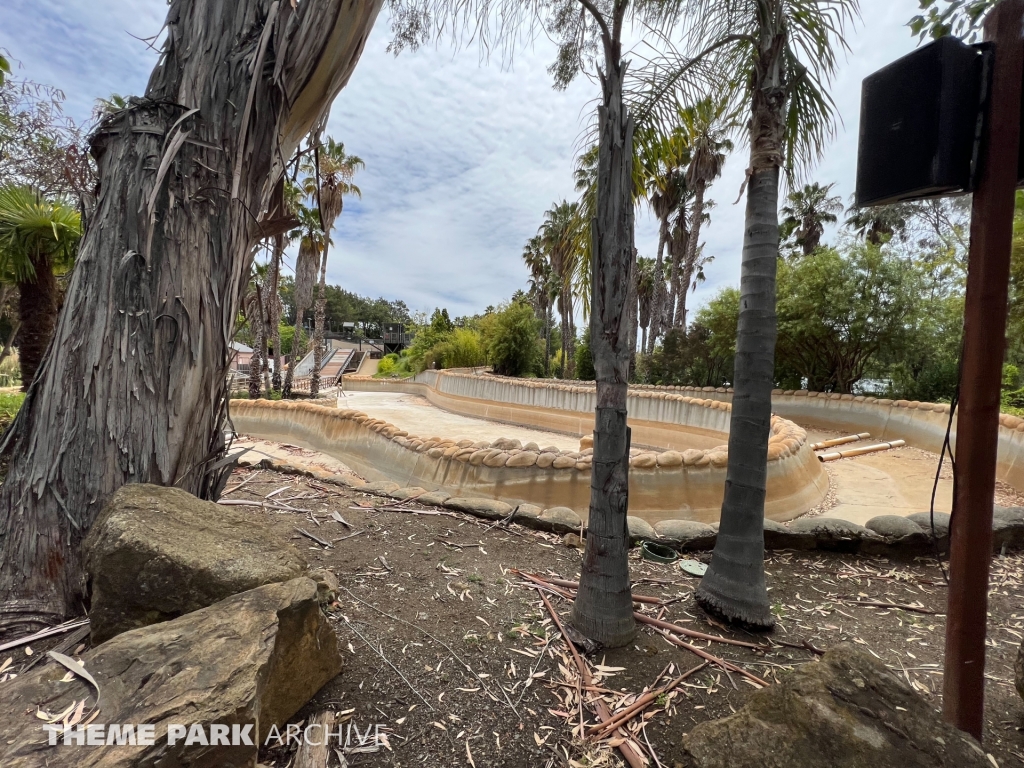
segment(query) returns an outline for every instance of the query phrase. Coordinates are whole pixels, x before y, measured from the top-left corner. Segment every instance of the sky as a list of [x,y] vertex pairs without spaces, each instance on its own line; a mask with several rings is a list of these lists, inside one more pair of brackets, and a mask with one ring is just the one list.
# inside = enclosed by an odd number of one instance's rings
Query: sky
[[[483,57],[474,45],[455,51],[447,41],[396,57],[386,52],[391,27],[385,10],[379,18],[353,76],[332,107],[327,131],[366,163],[355,179],[363,198],[349,198],[333,234],[328,281],[364,295],[404,300],[414,312],[447,306],[451,315],[475,314],[526,287],[527,273],[521,258],[523,247],[542,222],[544,211],[562,199],[574,200],[573,161],[600,92],[597,84],[581,77],[563,92],[554,90],[547,69],[554,59],[554,46],[542,37],[508,62]],[[18,76],[60,87],[67,95],[67,113],[86,121],[97,98],[142,93],[157,55],[144,40],[159,33],[167,6],[161,0],[4,0],[0,21],[0,47],[10,54]],[[835,137],[808,179],[836,185],[835,192],[847,200],[854,189],[861,79],[917,46],[905,23],[917,12],[917,0],[861,0],[862,18],[847,35],[850,52],[840,55],[839,69],[831,91],[841,114]],[[689,306],[697,306],[723,286],[738,285],[744,203],[736,204],[746,168],[746,147],[740,142],[708,195],[717,203],[702,234],[706,252],[715,257]],[[640,255],[654,256],[657,246],[656,224],[645,206],[638,210],[636,242]]]

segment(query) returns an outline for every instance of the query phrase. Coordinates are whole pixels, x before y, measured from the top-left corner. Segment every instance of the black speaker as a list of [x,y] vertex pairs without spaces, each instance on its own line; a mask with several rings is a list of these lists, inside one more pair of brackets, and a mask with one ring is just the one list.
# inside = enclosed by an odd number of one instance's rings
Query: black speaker
[[855,200],[858,207],[888,204],[970,191],[983,106],[986,49],[970,46],[953,37],[944,37],[894,62],[865,79],[863,83]]

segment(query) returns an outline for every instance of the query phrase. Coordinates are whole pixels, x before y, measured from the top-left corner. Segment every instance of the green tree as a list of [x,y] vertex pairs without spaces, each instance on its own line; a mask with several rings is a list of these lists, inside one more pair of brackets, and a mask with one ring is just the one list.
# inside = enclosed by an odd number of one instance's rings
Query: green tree
[[551,315],[553,294],[557,289],[552,272],[551,264],[540,236],[536,234],[528,241],[523,250],[522,257],[530,273],[530,293],[543,320],[543,334],[545,341],[544,375],[550,376],[551,339],[550,341],[552,321]]
[[291,397],[295,370],[305,352],[303,341],[302,327],[305,311],[309,307],[322,255],[326,247],[327,236],[323,230],[318,212],[306,206],[300,206],[298,213],[300,228],[291,233],[291,238],[300,240],[295,266],[294,291],[293,299],[295,310],[295,331],[292,339],[298,339],[299,343],[292,346],[292,351],[282,387],[283,397]]
[[[719,535],[710,567],[695,596],[703,607],[729,620],[766,628],[775,625],[765,586],[763,562],[763,521],[776,330],[775,281],[779,252],[778,192],[782,169],[791,172],[817,158],[834,131],[834,106],[826,87],[836,68],[835,45],[843,46],[843,27],[859,13],[858,0],[692,0],[687,4],[689,51],[701,51],[721,44],[715,55],[715,68],[733,85],[734,104],[749,110],[748,133],[750,156],[746,189],[747,199],[741,269],[741,310],[738,323],[728,468]],[[647,104],[656,111],[663,95],[674,87],[673,75],[691,62],[687,56],[657,60],[647,70]],[[662,112],[679,108],[673,104],[663,104]]]
[[37,192],[22,186],[7,185],[0,187],[0,280],[17,285],[19,292],[19,317],[21,322],[19,352],[22,387],[27,390],[37,371],[55,329],[60,301],[60,291],[56,277],[71,268],[81,236],[81,223],[79,213],[66,201],[47,199]]
[[976,40],[985,15],[996,4],[997,0],[918,0],[922,13],[913,17],[908,24],[913,35],[918,36],[921,41],[927,38],[936,39],[948,35],[954,35],[972,42]]
[[838,222],[838,216],[844,209],[841,197],[830,194],[834,183],[823,187],[816,182],[788,194],[787,204],[782,207],[781,238],[786,239],[792,237],[795,244],[806,256],[812,253],[820,246],[826,225]]
[[488,358],[496,374],[508,376],[522,376],[528,374],[534,374],[541,369],[540,350],[538,334],[540,324],[529,304],[518,302],[511,302],[498,308],[497,312],[488,316],[483,324],[482,331],[487,348]]
[[[786,388],[800,388],[803,379],[810,390],[849,393],[880,354],[899,355],[908,341],[907,328],[913,325],[920,303],[922,285],[918,272],[895,253],[867,244],[856,244],[844,253],[824,247],[779,267],[779,335],[776,354],[776,382]],[[790,371],[790,381],[782,379]]]
[[562,201],[545,212],[544,221],[538,233],[540,244],[548,258],[555,285],[557,306],[560,316],[562,358],[563,362],[562,377],[571,379],[574,375],[574,323],[575,305],[572,293],[572,281],[579,255],[580,233],[582,222],[579,215],[579,204]]

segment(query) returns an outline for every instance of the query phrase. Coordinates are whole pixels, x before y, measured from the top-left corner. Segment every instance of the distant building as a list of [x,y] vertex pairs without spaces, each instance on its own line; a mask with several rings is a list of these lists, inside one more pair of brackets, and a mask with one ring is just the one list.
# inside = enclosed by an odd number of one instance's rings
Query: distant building
[[232,341],[230,346],[231,350],[231,355],[230,370],[245,373],[249,373],[249,366],[254,350],[246,345],[236,341]]

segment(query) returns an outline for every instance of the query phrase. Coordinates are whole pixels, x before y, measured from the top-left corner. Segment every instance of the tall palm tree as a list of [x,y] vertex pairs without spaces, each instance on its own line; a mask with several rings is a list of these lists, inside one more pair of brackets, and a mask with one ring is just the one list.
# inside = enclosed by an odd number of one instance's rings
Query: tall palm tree
[[19,315],[21,324],[19,347],[19,361],[23,389],[28,389],[47,349],[56,324],[60,300],[57,276],[69,269],[73,262],[81,235],[81,222],[79,212],[67,201],[47,199],[28,187],[8,185],[0,187],[0,280],[18,285],[19,292]]
[[686,170],[686,184],[693,192],[687,247],[683,260],[681,288],[677,294],[674,326],[686,328],[686,301],[697,265],[701,227],[705,218],[705,191],[721,174],[728,152],[732,151],[733,145],[726,135],[732,127],[732,116],[728,114],[728,101],[705,98],[682,111],[682,124],[690,150],[690,161]]
[[545,212],[544,221],[538,232],[539,241],[548,256],[552,274],[556,282],[557,303],[561,324],[561,347],[563,366],[562,377],[573,378],[574,372],[575,342],[574,323],[575,302],[573,297],[572,280],[577,261],[580,230],[579,203],[571,203],[563,200]]
[[[274,354],[271,385],[274,391],[278,392],[282,391],[282,372],[284,357],[282,351],[280,327],[282,312],[282,304],[279,293],[281,270],[285,248],[292,242],[292,233],[282,233],[275,236],[272,241],[272,257],[270,271],[270,282],[266,297],[268,321],[272,337],[270,341]],[[297,216],[300,208],[301,196],[301,189],[286,177],[282,181],[283,188],[282,192],[283,206],[289,214]]]
[[249,374],[248,391],[251,399],[259,398],[264,387],[262,375],[264,371],[266,361],[265,356],[267,334],[265,296],[263,288],[270,276],[270,264],[259,264],[254,261],[252,268],[248,291],[242,301],[243,312],[253,334],[254,341],[252,354],[249,364]]
[[531,293],[535,300],[538,311],[543,315],[543,328],[545,348],[545,357],[544,368],[545,376],[550,376],[550,342],[552,293],[551,266],[546,254],[541,236],[537,235],[531,238],[524,247],[522,257],[530,273]]
[[320,373],[324,351],[324,332],[326,297],[326,272],[330,234],[343,209],[345,195],[355,195],[361,198],[361,189],[351,182],[356,172],[365,167],[363,160],[357,156],[346,153],[344,144],[329,137],[325,144],[315,147],[312,159],[306,158],[303,163],[303,170],[307,175],[303,183],[303,191],[312,198],[318,208],[322,230],[327,234],[324,240],[320,263],[320,273],[315,304],[313,344],[314,361],[310,389],[311,395],[315,397],[319,393]]
[[[783,168],[791,176],[798,167],[817,159],[834,131],[834,104],[826,88],[836,69],[835,47],[844,47],[843,28],[859,14],[858,0],[689,0],[685,6],[688,49],[702,51],[722,42],[713,55],[715,68],[732,87],[733,104],[749,109],[748,135],[750,155],[746,187],[747,198],[741,268],[741,308],[738,323],[728,465],[719,534],[710,566],[695,597],[704,608],[729,620],[766,628],[775,625],[765,586],[763,523],[776,335],[775,282],[779,250],[778,189]],[[650,110],[667,112],[678,107],[658,106],[674,87],[676,73],[689,63],[689,57],[672,54],[647,69],[642,84]]]
[[802,250],[804,255],[810,255],[819,247],[824,233],[825,225],[838,222],[837,214],[842,213],[844,208],[841,196],[829,194],[835,184],[823,186],[815,182],[789,193],[787,204],[782,207],[781,212],[784,218],[780,224],[783,238],[793,237],[796,244]]
[[299,238],[299,247],[295,267],[294,303],[295,307],[295,330],[291,346],[290,363],[285,375],[282,391],[284,397],[291,397],[295,368],[305,352],[302,341],[304,315],[312,299],[312,293],[327,237],[321,228],[319,214],[309,207],[301,206],[298,213],[300,228],[292,232],[292,238]]
[[637,275],[638,325],[642,332],[640,350],[647,350],[648,329],[652,321],[652,308],[656,286],[661,277],[658,271],[659,267],[655,259],[644,257],[637,257]]

